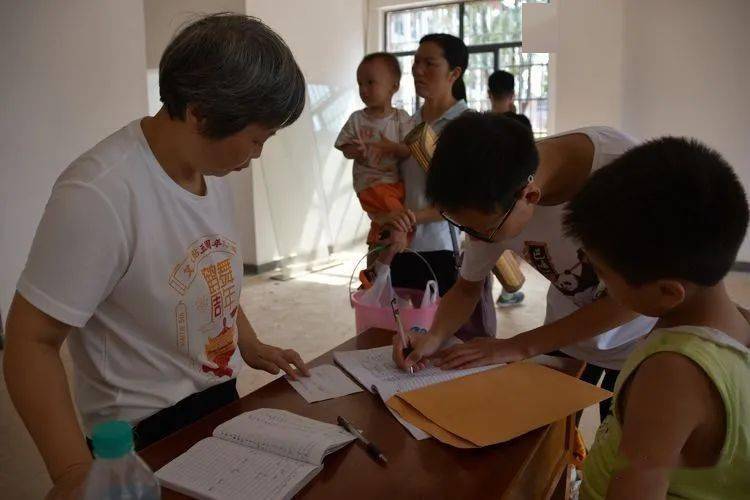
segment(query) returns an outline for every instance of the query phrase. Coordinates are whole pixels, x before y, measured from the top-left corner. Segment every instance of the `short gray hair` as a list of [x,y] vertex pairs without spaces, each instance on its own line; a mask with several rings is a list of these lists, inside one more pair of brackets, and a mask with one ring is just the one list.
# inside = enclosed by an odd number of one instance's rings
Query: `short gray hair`
[[305,102],[305,79],[290,50],[281,37],[257,18],[229,13],[220,13],[204,17],[183,28],[168,45],[162,56],[159,67],[160,98],[171,118],[184,120],[187,106],[192,105],[197,115],[204,120],[201,133],[210,138],[222,138],[232,135],[253,123],[272,128],[280,128],[291,124],[301,115]]

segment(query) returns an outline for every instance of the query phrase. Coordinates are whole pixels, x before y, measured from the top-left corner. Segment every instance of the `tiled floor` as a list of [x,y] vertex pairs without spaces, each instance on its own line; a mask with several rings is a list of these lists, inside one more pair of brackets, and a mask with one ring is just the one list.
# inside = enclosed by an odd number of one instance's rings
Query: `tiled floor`
[[[347,286],[353,266],[359,253],[340,254],[341,265],[285,282],[271,280],[268,275],[245,278],[241,304],[262,340],[298,350],[304,359],[310,360],[354,335],[354,316],[348,302]],[[0,386],[0,493],[0,497],[14,500],[42,498],[51,485],[44,467],[29,436],[10,403],[4,381]],[[524,289],[528,299],[518,308],[498,310],[499,336],[507,337],[540,325],[544,319],[546,280],[529,268],[524,266],[527,282]],[[750,274],[732,273],[727,280],[730,291],[735,300],[746,306],[750,305]],[[265,373],[247,369],[240,374],[238,387],[242,396],[275,378]],[[581,427],[586,441],[590,443],[598,423],[598,412],[592,407],[584,413]],[[64,356],[65,365],[69,368],[69,359]]]

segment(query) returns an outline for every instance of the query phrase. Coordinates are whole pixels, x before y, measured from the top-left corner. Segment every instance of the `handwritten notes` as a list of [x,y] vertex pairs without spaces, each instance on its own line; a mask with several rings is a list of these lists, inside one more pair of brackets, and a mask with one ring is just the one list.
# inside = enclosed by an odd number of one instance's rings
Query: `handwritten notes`
[[230,443],[216,438],[208,438],[199,442],[187,452],[171,462],[157,472],[157,476],[162,483],[170,488],[190,496],[211,499],[249,499],[258,500],[291,498],[305,484],[320,471],[322,467]]
[[282,410],[264,408],[242,414],[222,424],[215,429],[212,437],[203,440],[156,472],[157,478],[170,488],[190,496],[201,498],[226,500],[243,499],[290,499],[322,469],[323,458],[354,440],[353,436],[338,426],[310,419]]
[[354,383],[339,369],[332,365],[321,365],[310,369],[310,377],[301,377],[296,381],[292,380],[287,377],[287,380],[294,389],[309,403],[321,401],[344,396],[363,391]]
[[352,440],[353,436],[337,425],[321,422],[282,410],[264,408],[242,414],[218,426],[214,432],[214,436],[263,451],[314,464],[320,464],[326,454],[339,449]]

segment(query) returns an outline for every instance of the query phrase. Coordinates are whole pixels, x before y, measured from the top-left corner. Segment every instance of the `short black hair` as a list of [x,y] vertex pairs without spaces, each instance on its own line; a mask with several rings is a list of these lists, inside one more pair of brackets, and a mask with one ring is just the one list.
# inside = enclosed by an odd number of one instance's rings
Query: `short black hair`
[[172,119],[185,120],[187,105],[193,105],[196,113],[202,120],[201,134],[214,139],[231,136],[254,122],[270,128],[279,128],[291,124],[301,115],[305,102],[305,80],[289,48],[277,34],[257,18],[229,13],[220,13],[204,17],[184,27],[169,44],[162,55],[159,67],[159,85],[161,101]]
[[521,113],[516,113],[512,111],[507,111],[502,113],[502,116],[505,116],[515,120],[522,124],[528,128],[533,132],[533,128],[531,123],[528,117]]
[[663,136],[632,149],[592,175],[584,187],[567,206],[563,221],[566,233],[600,255],[603,260],[629,283],[636,286],[661,279],[681,279],[703,286],[714,286],[730,271],[744,237],[748,222],[748,208],[745,191],[731,167],[719,153],[694,139]]
[[397,58],[389,52],[374,52],[366,55],[362,60],[359,65],[360,66],[371,61],[379,59],[386,63],[394,78],[397,83],[400,83],[402,73],[400,65]]
[[489,76],[488,83],[488,91],[493,97],[500,98],[508,97],[514,93],[515,85],[515,76],[507,71],[499,70],[494,72]]
[[439,137],[427,176],[426,193],[429,200],[444,210],[455,210],[469,208],[488,213],[496,211],[498,207],[508,210],[520,188],[525,185],[529,176],[535,173],[539,161],[538,154],[531,129],[510,117],[488,113],[468,112],[450,122],[444,129]]

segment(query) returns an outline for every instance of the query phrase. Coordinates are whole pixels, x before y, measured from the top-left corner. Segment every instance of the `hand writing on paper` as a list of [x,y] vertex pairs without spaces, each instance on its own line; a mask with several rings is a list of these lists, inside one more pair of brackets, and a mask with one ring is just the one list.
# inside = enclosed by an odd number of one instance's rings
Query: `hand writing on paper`
[[473,340],[444,349],[433,356],[433,364],[445,370],[454,369],[464,369],[493,364],[514,362],[525,359],[524,350],[518,341],[513,338],[509,339],[497,339],[483,338]]
[[399,335],[394,335],[393,340],[393,359],[397,366],[402,369],[407,370],[411,367],[414,372],[420,371],[427,366],[427,362],[434,353],[438,351],[443,342],[436,335],[417,333],[419,332],[411,331],[405,332],[411,351],[406,357],[404,353],[405,346],[404,346]]
[[[240,350],[244,361],[251,367],[257,369],[263,370],[274,375],[279,373],[280,369],[287,373],[292,380],[297,380],[300,373],[306,377],[310,375],[308,368],[296,351],[289,349],[283,349],[257,341],[252,343],[249,347]],[[297,369],[296,371],[292,366],[293,364]]]

